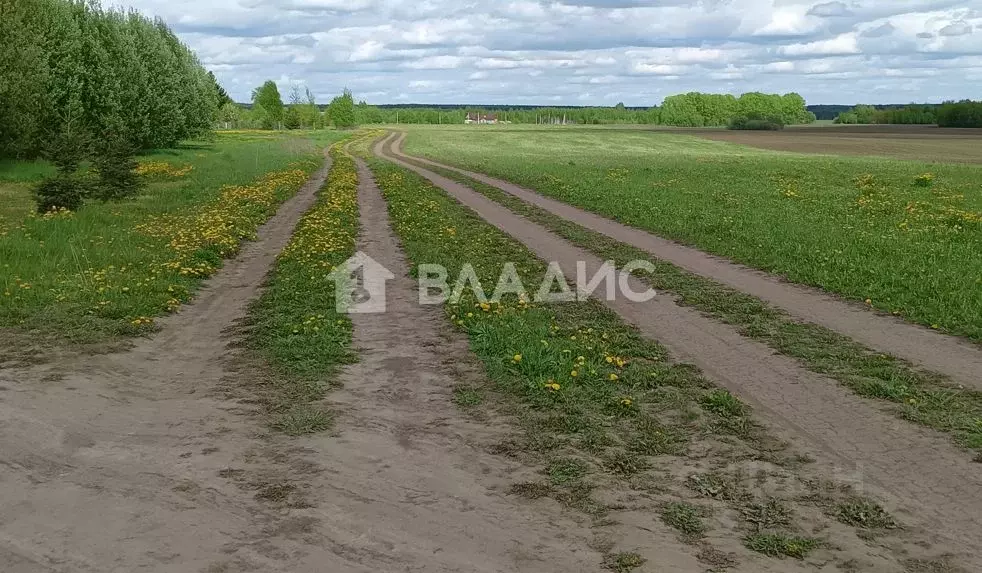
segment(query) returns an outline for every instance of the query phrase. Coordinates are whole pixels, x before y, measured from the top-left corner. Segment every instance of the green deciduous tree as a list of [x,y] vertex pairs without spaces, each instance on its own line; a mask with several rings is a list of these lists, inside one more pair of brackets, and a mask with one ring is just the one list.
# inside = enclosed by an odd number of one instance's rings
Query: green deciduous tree
[[263,111],[261,123],[264,129],[273,129],[279,126],[283,119],[284,109],[284,105],[276,83],[271,80],[267,80],[263,85],[253,90],[252,95],[252,99],[254,106],[259,106]]
[[192,52],[182,44],[163,22],[151,20],[137,13],[102,8],[96,0],[0,0],[0,122],[0,156],[31,157],[43,152],[50,134],[59,133],[70,105],[82,128],[96,140],[109,131],[122,131],[129,144],[138,148],[171,146],[182,138],[195,137],[209,130],[217,107],[216,89]]
[[937,116],[938,126],[945,127],[976,128],[982,127],[982,102],[965,100],[958,102],[946,102],[938,109]]
[[344,89],[343,93],[333,99],[329,106],[328,112],[330,119],[338,129],[347,129],[357,126],[354,101],[352,94],[349,89]]
[[242,114],[241,109],[236,103],[226,103],[219,109],[218,116],[218,120],[222,125],[226,129],[237,127]]

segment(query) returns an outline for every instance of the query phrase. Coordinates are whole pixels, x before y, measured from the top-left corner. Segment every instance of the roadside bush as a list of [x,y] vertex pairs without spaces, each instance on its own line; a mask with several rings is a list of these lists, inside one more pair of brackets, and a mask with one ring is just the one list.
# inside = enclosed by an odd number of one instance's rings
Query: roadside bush
[[780,117],[767,117],[769,118],[758,117],[738,116],[729,121],[728,129],[737,130],[780,130],[784,128],[784,124]]
[[63,209],[75,211],[82,207],[88,186],[78,175],[60,173],[42,181],[34,190],[34,196],[37,206],[37,212],[42,214]]

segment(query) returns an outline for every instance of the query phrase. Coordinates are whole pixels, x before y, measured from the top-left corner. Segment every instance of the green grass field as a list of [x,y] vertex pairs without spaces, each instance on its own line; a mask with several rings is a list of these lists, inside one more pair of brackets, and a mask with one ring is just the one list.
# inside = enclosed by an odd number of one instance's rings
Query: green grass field
[[768,151],[671,133],[646,133],[635,130],[509,127],[484,129],[463,126],[439,129],[411,128],[405,151],[514,181],[544,194],[722,256],[854,299],[913,321],[982,341],[982,168],[977,166],[922,163],[898,160],[795,154]]
[[90,202],[77,212],[39,216],[34,211],[30,185],[52,170],[44,162],[6,162],[0,165],[0,328],[80,343],[95,343],[154,329],[154,318],[187,302],[201,281],[220,267],[222,259],[235,253],[241,241],[250,238],[281,202],[295,193],[323,160],[321,150],[324,144],[344,136],[336,131],[291,135],[268,133],[224,133],[209,141],[187,143],[178,149],[141,155],[139,169],[148,183],[136,198],[115,203]]

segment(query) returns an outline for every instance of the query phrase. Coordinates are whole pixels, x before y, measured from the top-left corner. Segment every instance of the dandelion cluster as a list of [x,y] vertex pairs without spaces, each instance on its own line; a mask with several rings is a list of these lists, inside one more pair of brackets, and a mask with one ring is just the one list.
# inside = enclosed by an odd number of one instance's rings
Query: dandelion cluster
[[254,238],[256,230],[261,223],[268,219],[282,199],[298,190],[308,177],[302,168],[267,173],[252,185],[223,187],[216,201],[198,208],[193,213],[159,216],[137,227],[137,231],[153,238],[166,240],[166,246],[173,254],[172,258],[163,264],[166,269],[184,276],[207,277],[215,271],[221,260],[235,254],[243,240]]
[[149,178],[157,178],[164,177],[177,178],[187,176],[193,169],[193,165],[188,164],[182,167],[176,167],[167,162],[157,161],[140,161],[134,171],[136,174]]
[[[330,153],[334,161],[325,184],[319,191],[316,203],[300,220],[289,243],[280,254],[263,295],[252,311],[254,318],[261,326],[253,331],[253,342],[274,366],[303,379],[322,379],[330,376],[339,364],[348,361],[352,330],[350,319],[338,313],[334,295],[334,286],[328,277],[331,271],[354,254],[359,225],[357,200],[358,180],[354,161],[343,152],[340,142],[331,147]],[[317,385],[306,384],[295,395],[313,399],[323,390]]]

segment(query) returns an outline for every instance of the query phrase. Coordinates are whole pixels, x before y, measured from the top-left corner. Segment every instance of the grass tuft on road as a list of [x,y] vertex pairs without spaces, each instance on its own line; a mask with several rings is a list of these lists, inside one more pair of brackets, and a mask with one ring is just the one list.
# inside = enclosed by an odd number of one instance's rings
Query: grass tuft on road
[[280,255],[259,299],[250,309],[248,343],[271,368],[273,373],[258,385],[260,404],[272,427],[289,435],[302,435],[326,430],[332,425],[332,415],[317,404],[325,395],[341,365],[353,362],[355,357],[351,349],[352,326],[349,318],[336,310],[334,285],[326,277],[332,270],[354,254],[359,227],[357,196],[358,182],[354,161],[343,152],[340,142],[331,147],[332,166],[315,206],[302,217],[290,242]]

